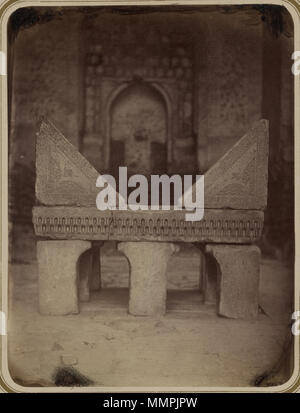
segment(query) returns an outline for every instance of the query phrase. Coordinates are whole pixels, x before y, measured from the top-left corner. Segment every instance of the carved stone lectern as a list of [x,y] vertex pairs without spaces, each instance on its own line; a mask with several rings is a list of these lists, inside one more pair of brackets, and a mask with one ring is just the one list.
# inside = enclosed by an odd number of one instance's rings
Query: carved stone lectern
[[98,191],[95,184],[99,173],[50,122],[43,120],[37,136],[36,151],[36,196],[37,204],[33,209],[33,224],[38,241],[37,254],[39,269],[39,304],[41,314],[64,314],[79,313],[78,299],[88,300],[90,288],[95,289],[100,287],[100,275],[99,252],[101,243],[110,240],[120,241],[118,247],[126,256],[130,263],[130,287],[129,312],[134,315],[161,315],[165,313],[166,303],[166,270],[169,257],[177,250],[176,242],[188,242],[199,243],[206,258],[204,277],[204,296],[207,301],[216,300],[218,314],[234,318],[255,318],[258,313],[258,295],[260,250],[255,244],[261,237],[267,200],[268,168],[268,123],[265,119],[258,122],[204,175],[205,207],[203,220],[194,222],[185,220],[185,210],[131,211],[110,210],[98,211],[95,201]]

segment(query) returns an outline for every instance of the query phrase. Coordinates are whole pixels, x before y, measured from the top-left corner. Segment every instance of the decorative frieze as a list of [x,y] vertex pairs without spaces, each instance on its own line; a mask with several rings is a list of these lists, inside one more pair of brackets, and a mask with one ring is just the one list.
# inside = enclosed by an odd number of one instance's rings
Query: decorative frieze
[[261,236],[263,225],[264,212],[256,211],[228,210],[215,210],[211,209],[205,210],[204,217],[201,221],[191,222],[185,220],[186,211],[99,211],[95,208],[59,207],[33,207],[33,222],[36,235],[53,239],[112,240],[138,241],[143,240],[197,242],[242,243],[251,243],[257,241]]

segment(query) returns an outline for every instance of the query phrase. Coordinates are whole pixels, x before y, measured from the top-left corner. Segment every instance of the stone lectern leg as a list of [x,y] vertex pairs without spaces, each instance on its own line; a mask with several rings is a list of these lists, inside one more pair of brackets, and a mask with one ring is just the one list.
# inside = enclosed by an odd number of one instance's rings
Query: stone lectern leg
[[79,300],[83,302],[89,301],[90,295],[90,290],[89,281],[91,276],[92,268],[92,254],[91,249],[89,249],[82,254],[78,262],[79,271],[78,278],[78,290]]
[[98,242],[94,244],[91,250],[91,270],[89,280],[89,286],[91,291],[99,290],[101,287],[101,263],[100,259],[101,255],[101,247],[103,244],[103,242]]
[[54,315],[61,315],[78,313],[77,274],[78,276],[77,262],[80,255],[91,247],[91,243],[87,241],[59,240],[53,241],[37,241],[37,255],[39,270],[39,309],[41,314]]
[[167,285],[166,272],[169,258],[179,248],[172,243],[158,242],[122,242],[118,245],[118,249],[124,253],[129,260],[130,268],[130,282],[129,305],[129,313],[133,315],[146,316],[152,315],[157,316],[165,314],[166,308],[166,297]]
[[82,254],[79,261],[79,278],[78,282],[79,296],[80,301],[84,302],[89,301],[90,295],[90,291],[98,290],[101,288],[100,255],[100,245],[102,244],[98,243],[90,249]]
[[258,314],[258,295],[259,283],[260,261],[260,251],[257,246],[249,245],[231,245],[209,244],[206,247],[206,252],[214,257],[219,267],[217,294],[218,296],[218,313],[220,315],[232,318],[255,318]]
[[209,254],[206,254],[204,260],[202,269],[203,273],[202,291],[205,304],[216,304],[218,301],[218,288],[220,275],[218,269],[219,265],[216,265],[215,259]]

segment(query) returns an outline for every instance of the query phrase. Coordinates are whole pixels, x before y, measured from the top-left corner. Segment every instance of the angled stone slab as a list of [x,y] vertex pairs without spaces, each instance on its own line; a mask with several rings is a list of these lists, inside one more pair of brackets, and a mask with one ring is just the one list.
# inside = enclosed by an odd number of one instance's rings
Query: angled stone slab
[[53,124],[42,119],[36,142],[36,196],[39,202],[45,205],[65,205],[88,206],[96,206],[96,197],[98,190],[96,187],[96,181],[99,174],[93,167],[65,137],[61,133]]
[[254,124],[250,130],[227,152],[207,172],[204,177],[204,181],[205,193],[204,191],[205,208],[225,208],[242,209],[265,210],[267,203],[268,165],[268,120],[260,120]]

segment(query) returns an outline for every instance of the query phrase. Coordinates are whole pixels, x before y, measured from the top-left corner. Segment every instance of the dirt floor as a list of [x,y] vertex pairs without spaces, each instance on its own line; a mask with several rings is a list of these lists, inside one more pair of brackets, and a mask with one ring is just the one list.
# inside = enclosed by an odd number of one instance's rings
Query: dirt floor
[[53,385],[59,382],[59,368],[64,368],[87,381],[90,385],[105,386],[246,386],[253,385],[255,378],[277,362],[288,332],[291,310],[291,298],[292,274],[285,265],[278,261],[264,259],[261,263],[260,302],[261,311],[257,320],[253,321],[227,319],[217,316],[215,305],[204,305],[199,290],[199,257],[195,254],[187,257],[184,253],[171,259],[168,272],[169,286],[166,316],[156,319],[144,317],[135,317],[127,314],[128,290],[128,266],[125,258],[109,256],[103,258],[102,266],[103,280],[103,290],[92,294],[90,302],[81,304],[80,314],[67,316],[42,316],[38,313],[37,298],[37,264],[12,264],[11,271],[13,285],[10,301],[10,310],[8,327],[9,349],[9,366],[12,377],[22,385]]

